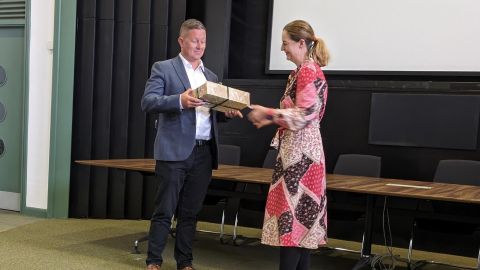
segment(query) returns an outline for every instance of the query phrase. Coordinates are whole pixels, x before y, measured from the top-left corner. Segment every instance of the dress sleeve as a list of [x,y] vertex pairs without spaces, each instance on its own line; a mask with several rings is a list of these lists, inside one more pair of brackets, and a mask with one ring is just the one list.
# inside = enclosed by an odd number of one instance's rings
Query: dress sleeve
[[297,85],[295,102],[292,107],[277,110],[276,116],[273,118],[274,122],[280,126],[292,130],[298,130],[303,128],[309,124],[311,120],[318,116],[318,110],[316,109],[318,101],[317,84],[318,79],[314,65],[306,65],[301,67],[298,73],[296,81]]

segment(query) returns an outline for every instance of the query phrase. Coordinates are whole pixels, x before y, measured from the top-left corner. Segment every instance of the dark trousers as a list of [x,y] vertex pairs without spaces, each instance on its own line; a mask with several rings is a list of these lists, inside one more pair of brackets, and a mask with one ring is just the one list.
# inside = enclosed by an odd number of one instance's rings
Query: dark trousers
[[305,248],[293,247],[280,247],[280,265],[279,270],[308,270],[310,265],[310,250]]
[[175,214],[177,219],[174,255],[178,269],[192,265],[193,257],[192,252],[192,248],[196,227],[197,215],[202,207],[203,201],[206,194],[212,173],[212,157],[209,145],[195,146],[193,151],[189,157],[183,161],[156,161],[156,174],[159,184],[155,202],[155,209],[151,220],[147,258],[146,264],[157,264],[161,265],[163,261],[162,254],[165,247],[170,230],[172,216]]

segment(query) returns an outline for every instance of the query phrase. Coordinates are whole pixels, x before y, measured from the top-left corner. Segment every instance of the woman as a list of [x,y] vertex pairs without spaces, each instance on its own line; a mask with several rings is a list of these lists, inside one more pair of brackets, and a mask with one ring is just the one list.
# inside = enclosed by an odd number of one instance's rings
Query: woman
[[294,63],[297,67],[289,76],[284,94],[280,101],[280,108],[276,109],[255,105],[251,106],[252,110],[249,115],[249,120],[258,128],[272,124],[280,126],[272,142],[272,146],[279,149],[267,200],[262,236],[262,243],[267,245],[280,246],[280,270],[301,270],[309,268],[310,256],[310,249],[317,249],[319,245],[325,245],[327,241],[326,233],[327,229],[326,197],[325,190],[326,185],[324,155],[320,130],[320,122],[324,113],[327,96],[327,84],[321,67],[327,65],[329,58],[328,51],[323,41],[315,35],[310,23],[300,20],[289,22],[284,28],[282,34],[282,49],[285,53],[288,60]]

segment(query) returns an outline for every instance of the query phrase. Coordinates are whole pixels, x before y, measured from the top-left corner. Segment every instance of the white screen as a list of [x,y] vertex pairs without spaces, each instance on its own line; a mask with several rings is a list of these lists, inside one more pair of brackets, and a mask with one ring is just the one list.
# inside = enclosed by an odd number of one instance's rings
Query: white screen
[[480,72],[480,1],[476,0],[364,0],[360,1],[332,0],[274,0],[273,4],[269,61],[267,65],[270,72],[290,70],[295,66],[286,59],[284,53],[280,51],[282,28],[289,22],[296,19],[303,19],[311,24],[316,34],[324,39],[331,54],[331,61],[325,69],[335,71],[389,71],[472,72]]

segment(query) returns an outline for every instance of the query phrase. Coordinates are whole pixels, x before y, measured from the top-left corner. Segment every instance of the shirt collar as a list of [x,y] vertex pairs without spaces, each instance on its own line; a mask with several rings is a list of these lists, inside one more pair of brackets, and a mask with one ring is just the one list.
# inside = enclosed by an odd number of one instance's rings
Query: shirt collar
[[[185,68],[189,68],[193,69],[193,67],[190,62],[189,62],[185,59],[181,53],[179,53],[179,56],[182,61],[182,62],[185,67]],[[206,71],[204,69],[203,61],[200,58],[200,62],[199,67],[200,67],[202,72]]]

